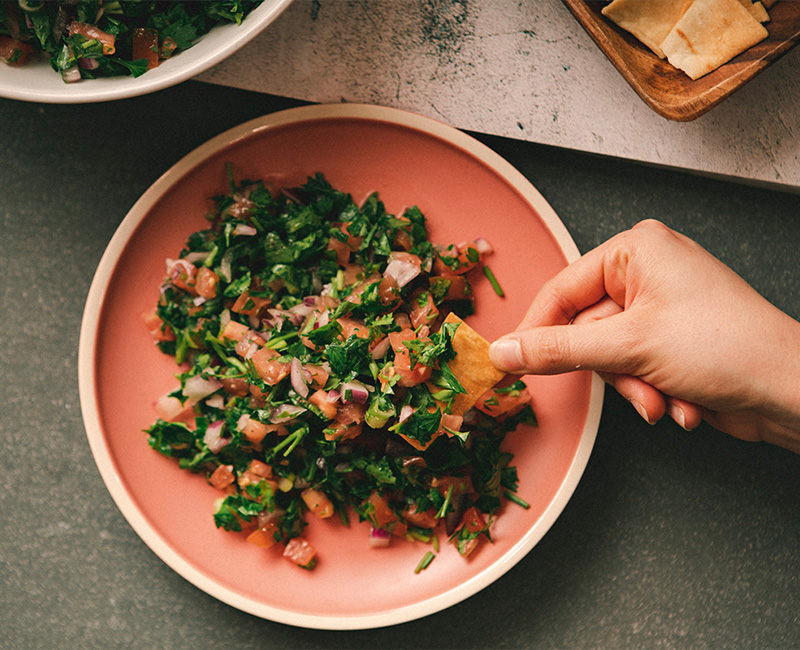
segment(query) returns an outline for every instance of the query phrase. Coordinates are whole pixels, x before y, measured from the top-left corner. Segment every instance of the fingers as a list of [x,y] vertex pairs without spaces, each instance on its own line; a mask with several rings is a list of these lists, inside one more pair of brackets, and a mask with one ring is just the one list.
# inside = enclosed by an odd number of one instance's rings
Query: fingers
[[518,330],[497,340],[490,345],[489,354],[493,364],[500,369],[510,373],[554,374],[581,369],[600,371],[619,374],[638,374],[636,365],[635,348],[627,333],[628,329],[625,323],[625,313],[592,322]]
[[599,302],[607,296],[604,280],[604,251],[610,244],[606,243],[584,255],[564,269],[557,275],[542,286],[517,329],[523,330],[546,325],[564,325],[570,323],[576,315]]

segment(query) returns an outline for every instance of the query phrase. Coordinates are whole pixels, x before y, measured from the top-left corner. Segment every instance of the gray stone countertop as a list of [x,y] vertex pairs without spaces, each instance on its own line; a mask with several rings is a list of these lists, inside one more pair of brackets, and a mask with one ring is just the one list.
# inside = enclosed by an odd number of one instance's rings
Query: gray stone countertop
[[[5,336],[0,351],[3,407],[0,411],[2,525],[0,529],[0,647],[10,650],[116,648],[625,648],[796,648],[800,646],[800,458],[779,448],[737,441],[705,426],[689,434],[667,421],[648,427],[612,389],[607,391],[597,442],[577,491],[554,526],[524,560],[494,583],[462,603],[421,620],[372,631],[334,632],[296,628],[250,616],[214,599],[171,570],[138,538],[110,497],[93,462],[80,413],[77,374],[77,351],[82,311],[95,268],[116,227],[139,196],[175,162],[206,140],[249,119],[299,103],[293,100],[193,81],[144,97],[98,105],[42,105],[0,99],[0,309]],[[545,195],[584,252],[643,218],[656,217],[699,241],[794,318],[800,317],[800,197],[498,136],[480,135],[480,139],[517,167]]]
[[315,102],[365,102],[403,108],[441,120],[459,128],[758,183],[776,184],[796,191],[800,186],[800,50],[793,50],[708,113],[689,123],[672,122],[656,114],[636,95],[560,0],[295,0],[272,25],[240,51],[198,78],[205,81]]

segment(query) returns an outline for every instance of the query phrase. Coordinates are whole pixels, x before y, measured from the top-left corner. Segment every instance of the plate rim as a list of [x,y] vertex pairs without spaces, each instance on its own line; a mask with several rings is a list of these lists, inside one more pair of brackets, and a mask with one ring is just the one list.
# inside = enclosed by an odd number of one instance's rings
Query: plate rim
[[470,153],[489,166],[531,204],[569,262],[575,261],[580,254],[566,227],[546,200],[525,176],[492,149],[462,131],[431,118],[400,109],[362,104],[317,104],[286,109],[249,120],[214,137],[188,153],[157,179],[132,206],[114,233],[100,260],[89,289],[81,322],[78,355],[79,396],[84,425],[95,464],[115,504],[139,537],[160,559],[182,577],[209,595],[246,613],[277,622],[310,629],[341,630],[373,629],[411,621],[436,613],[463,601],[497,580],[526,556],[550,529],[565,507],[582,477],[595,442],[604,398],[604,383],[597,374],[591,373],[587,411],[579,442],[568,470],[552,500],[535,523],[537,533],[520,540],[491,567],[447,592],[412,604],[378,613],[349,616],[317,615],[281,609],[235,592],[211,580],[167,545],[153,529],[118,476],[100,423],[96,379],[97,339],[100,311],[117,262],[136,229],[165,191],[222,148],[266,130],[290,124],[336,118],[373,120],[411,128],[444,140]]
[[[222,46],[206,54],[202,53],[197,59],[173,73],[148,78],[146,74],[137,78],[127,77],[108,77],[80,82],[76,84],[62,84],[66,92],[56,92],[48,88],[42,89],[20,87],[6,84],[0,78],[0,97],[15,100],[51,104],[73,104],[94,103],[132,98],[152,93],[179,84],[208,70],[240,49],[269,26],[295,0],[268,0],[247,15],[240,25],[228,24],[217,25],[211,30],[231,32],[231,38]],[[199,38],[188,52],[195,47],[201,47],[208,33]],[[60,81],[58,72],[49,70],[56,80]],[[24,72],[24,65],[14,70]]]

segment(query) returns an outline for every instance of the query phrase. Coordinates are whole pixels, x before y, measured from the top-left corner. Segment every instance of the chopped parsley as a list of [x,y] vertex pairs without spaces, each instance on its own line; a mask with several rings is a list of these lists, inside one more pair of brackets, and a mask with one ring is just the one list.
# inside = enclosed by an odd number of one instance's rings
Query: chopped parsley
[[[480,538],[489,539],[488,525],[477,532],[460,519],[475,509],[490,522],[504,500],[525,503],[516,496],[518,479],[511,454],[502,448],[505,434],[521,423],[535,423],[530,405],[499,418],[474,408],[465,414],[450,413],[454,397],[466,391],[448,365],[455,357],[453,342],[459,322],[443,322],[448,313],[472,301],[466,267],[457,263],[462,251],[471,268],[483,262],[476,248],[435,247],[428,239],[425,217],[416,206],[392,216],[375,193],[360,206],[317,173],[301,185],[272,194],[261,181],[236,181],[228,167],[229,192],[214,198],[207,229],[191,234],[176,259],[168,260],[154,311],[147,320],[159,349],[183,364],[172,399],[191,409],[191,424],[161,418],[145,431],[152,449],[176,459],[181,468],[203,475],[224,493],[213,514],[216,526],[231,531],[263,531],[259,543],[285,544],[302,535],[308,515],[338,516],[345,522],[348,509],[392,536],[434,544],[417,571],[424,569],[437,551],[440,524],[462,553],[470,552]],[[492,394],[525,401],[525,384],[517,382]],[[297,555],[303,566],[314,566],[306,555]],[[450,285],[464,287],[453,296]]]

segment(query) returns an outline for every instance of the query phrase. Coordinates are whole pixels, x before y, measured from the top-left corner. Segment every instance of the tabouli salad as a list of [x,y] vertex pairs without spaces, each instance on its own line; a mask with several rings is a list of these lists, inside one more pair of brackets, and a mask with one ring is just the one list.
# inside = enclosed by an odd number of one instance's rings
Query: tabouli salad
[[366,526],[370,546],[384,546],[400,538],[431,543],[416,571],[426,568],[438,550],[441,531],[465,557],[490,536],[490,525],[505,500],[529,507],[516,493],[518,479],[510,453],[501,448],[505,435],[522,424],[536,424],[529,393],[521,379],[510,383],[488,360],[488,343],[461,319],[474,311],[469,276],[481,270],[500,290],[483,259],[492,249],[485,240],[441,247],[429,241],[425,216],[414,206],[394,217],[373,192],[360,206],[318,173],[301,186],[272,192],[263,181],[236,181],[228,166],[229,194],[215,197],[209,228],[192,234],[177,259],[168,259],[157,305],[144,319],[159,348],[180,363],[179,387],[156,403],[158,420],[146,431],[151,448],[178,460],[180,468],[203,474],[221,493],[213,513],[216,527],[241,532],[256,546],[281,548],[283,556],[303,567],[314,568],[318,553],[302,536],[308,517],[338,517],[347,526],[352,510]]
[[55,71],[60,72],[64,81],[70,83],[85,78],[131,75],[137,77],[175,54],[192,46],[195,40],[219,24],[228,23],[240,24],[246,15],[260,4],[261,0],[207,0],[191,2],[143,0],[1,0],[0,5],[0,60],[11,65],[23,65],[33,53],[44,53]]

